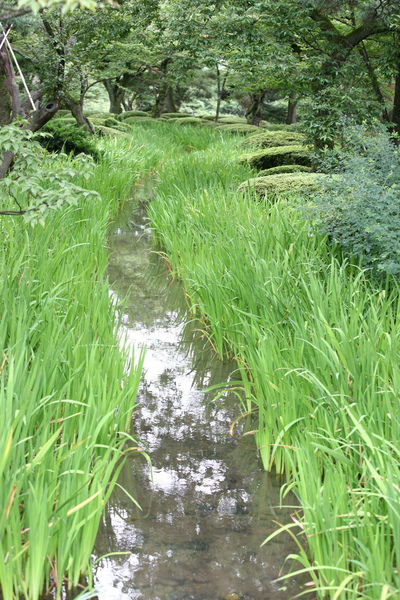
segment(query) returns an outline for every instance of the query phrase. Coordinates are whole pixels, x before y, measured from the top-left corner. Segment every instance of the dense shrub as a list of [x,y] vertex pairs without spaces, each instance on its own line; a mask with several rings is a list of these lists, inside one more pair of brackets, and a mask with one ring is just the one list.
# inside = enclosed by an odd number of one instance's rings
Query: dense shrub
[[59,119],[48,122],[40,131],[51,135],[49,136],[39,135],[37,139],[41,145],[51,152],[64,152],[68,154],[72,152],[75,155],[82,153],[90,155],[97,160],[102,156],[90,135],[76,124],[69,123],[65,123],[65,119]]
[[245,139],[243,143],[244,146],[255,146],[259,148],[265,148],[283,146],[293,145],[293,144],[297,145],[301,144],[304,139],[304,135],[295,131],[263,131],[263,132],[253,135]]
[[241,155],[239,159],[240,162],[249,164],[249,165],[258,169],[267,169],[288,164],[297,164],[307,166],[311,166],[311,157],[301,145],[290,145],[289,146],[271,147],[273,148],[259,150],[254,152]]
[[321,188],[321,175],[313,174],[294,173],[284,174],[285,173],[253,178],[240,184],[238,188],[239,192],[243,193],[247,191],[252,191],[257,195],[261,197],[268,196],[283,195],[299,191],[306,192],[314,192]]
[[360,257],[363,265],[378,272],[399,275],[400,271],[400,149],[396,146],[383,126],[378,126],[374,135],[360,127],[347,128],[343,142],[344,151],[328,154],[325,161],[328,168],[334,165],[333,172],[325,183],[324,193],[318,196],[315,201],[314,217],[322,231],[329,234],[333,242],[338,243],[356,257]]

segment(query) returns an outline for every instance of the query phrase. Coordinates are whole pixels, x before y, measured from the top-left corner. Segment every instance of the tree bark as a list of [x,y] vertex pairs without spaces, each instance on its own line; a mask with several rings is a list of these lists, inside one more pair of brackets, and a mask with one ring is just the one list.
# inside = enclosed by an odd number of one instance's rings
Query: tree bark
[[382,108],[382,118],[385,122],[390,120],[384,97],[380,88],[378,79],[374,68],[371,62],[366,49],[364,42],[361,42],[359,53],[363,60],[367,69],[367,73],[377,100]]
[[171,86],[168,86],[165,100],[167,111],[170,113],[176,113],[177,109],[175,103],[173,94],[173,90]]
[[397,73],[395,81],[395,90],[394,95],[392,117],[392,121],[395,126],[395,130],[400,137],[400,57],[399,55],[397,69]]
[[297,93],[293,92],[290,97],[288,101],[288,109],[286,121],[286,124],[295,124],[297,121],[297,100],[298,96]]
[[65,97],[64,101],[68,109],[69,109],[76,120],[79,126],[81,126],[88,132],[93,135],[95,132],[92,124],[87,117],[83,115],[83,97],[81,102],[77,102],[69,97]]
[[262,104],[266,94],[266,90],[263,90],[256,93],[250,93],[251,102],[246,112],[247,123],[250,124],[259,126],[259,124],[262,118]]
[[168,67],[168,63],[172,60],[168,57],[163,60],[161,64],[161,81],[157,92],[155,104],[152,110],[152,116],[156,118],[160,117],[162,113],[166,99],[168,91],[169,84],[167,79]]
[[125,92],[119,84],[120,77],[114,80],[110,79],[103,80],[103,83],[107,91],[109,97],[110,107],[109,112],[112,114],[122,114],[122,103]]

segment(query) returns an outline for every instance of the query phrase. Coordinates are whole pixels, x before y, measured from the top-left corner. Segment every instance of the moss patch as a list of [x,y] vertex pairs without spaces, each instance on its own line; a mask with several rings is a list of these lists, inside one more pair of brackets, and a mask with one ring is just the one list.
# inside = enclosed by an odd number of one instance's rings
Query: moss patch
[[147,116],[132,116],[134,117],[129,117],[124,120],[124,123],[132,124],[139,123],[154,121],[155,120],[151,117]]
[[247,147],[251,146],[255,146],[259,148],[266,148],[283,146],[294,145],[300,145],[304,139],[304,135],[298,132],[293,131],[264,131],[264,132],[249,136],[242,144]]
[[162,115],[160,115],[164,118],[171,119],[193,118],[191,117],[194,116],[188,113],[162,113]]
[[124,132],[116,129],[107,127],[100,125],[95,125],[95,129],[96,133],[101,134],[99,135],[115,136],[131,137],[131,136]]
[[201,119],[194,117],[187,117],[183,118],[179,117],[181,118],[170,118],[168,122],[183,125],[189,124],[191,125],[200,124],[202,123]]
[[319,178],[322,176],[315,174],[311,174],[293,173],[291,174],[277,174],[265,177],[258,177],[250,179],[240,184],[238,188],[238,192],[245,193],[252,190],[256,195],[261,197],[268,196],[285,195],[299,191],[311,192],[316,191],[320,188]]
[[116,118],[121,121],[123,121],[129,118],[130,117],[149,117],[149,113],[148,113],[144,111],[127,111],[115,116],[117,117]]
[[224,124],[222,125],[217,125],[218,130],[223,131],[245,135],[249,133],[255,133],[260,131],[259,127],[253,125],[243,124]]
[[239,157],[239,162],[249,164],[249,165],[258,169],[268,169],[282,165],[295,164],[306,166],[311,166],[311,160],[310,156],[301,145],[289,145],[287,146],[274,147],[267,149],[263,149],[250,153],[244,154]]
[[260,171],[258,174],[258,177],[263,176],[269,176],[278,174],[289,173],[295,173],[304,172],[308,173],[312,171],[311,167],[300,165],[295,164],[293,165],[283,165]]

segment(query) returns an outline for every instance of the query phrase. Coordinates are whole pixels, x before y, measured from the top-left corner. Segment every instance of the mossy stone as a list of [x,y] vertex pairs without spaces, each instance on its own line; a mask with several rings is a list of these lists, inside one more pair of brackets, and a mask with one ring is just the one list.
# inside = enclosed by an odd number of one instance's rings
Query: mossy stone
[[188,117],[184,118],[173,118],[169,119],[169,123],[174,123],[179,125],[183,125],[187,124],[191,125],[200,124],[202,123],[201,119],[200,119],[196,117]]
[[312,171],[311,167],[300,165],[295,164],[293,165],[283,165],[263,170],[258,173],[258,177],[263,176],[269,176],[278,174],[289,173],[307,172],[308,173]]
[[311,166],[311,158],[309,153],[300,145],[289,145],[287,146],[274,147],[266,149],[262,149],[251,153],[244,154],[239,157],[239,162],[247,164],[258,169],[267,169],[283,165],[292,164],[297,164],[307,166]]
[[300,145],[304,139],[304,135],[298,132],[293,131],[272,131],[274,132],[262,131],[264,132],[249,136],[242,144],[247,147],[251,146],[255,146],[259,148],[266,148],[283,146],[294,145]]
[[112,128],[107,127],[100,125],[95,125],[95,132],[101,135],[106,135],[111,137],[114,136],[131,137],[126,133],[122,131]]
[[286,195],[301,191],[313,192],[320,189],[320,182],[321,175],[313,174],[290,173],[288,174],[279,174],[268,176],[252,178],[240,184],[238,188],[238,192],[245,193],[252,190],[258,197],[281,195]]
[[134,124],[147,122],[154,121],[154,119],[148,116],[132,116],[134,117],[129,117],[123,121],[125,122],[123,123]]
[[244,123],[242,124],[229,124],[217,125],[217,130],[224,131],[232,133],[236,133],[240,135],[246,135],[253,132],[255,133],[260,131],[258,127],[253,125],[249,125]]
[[151,116],[147,112],[143,111],[127,111],[115,116],[118,120],[123,121],[131,117],[147,117]]
[[176,119],[189,118],[193,117],[193,115],[188,113],[162,113],[162,115],[160,115],[164,118],[171,119]]

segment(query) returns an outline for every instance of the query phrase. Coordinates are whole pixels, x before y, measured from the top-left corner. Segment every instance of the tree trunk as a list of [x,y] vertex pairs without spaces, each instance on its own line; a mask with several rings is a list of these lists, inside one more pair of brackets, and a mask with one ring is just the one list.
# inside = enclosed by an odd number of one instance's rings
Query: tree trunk
[[396,134],[400,135],[400,56],[399,56],[397,68],[397,73],[395,81],[395,88],[393,104],[392,119],[393,124],[394,122]]
[[87,117],[83,116],[83,102],[76,102],[70,98],[65,97],[64,101],[68,109],[69,109],[76,120],[79,126],[83,127],[87,131],[92,135],[95,133],[93,126]]
[[377,100],[382,108],[382,118],[385,122],[390,120],[388,111],[386,107],[385,99],[384,99],[375,70],[371,62],[366,49],[364,42],[361,42],[359,53],[363,60],[365,64],[370,81],[375,95]]
[[161,115],[165,104],[168,91],[169,84],[167,78],[168,68],[168,64],[171,59],[167,58],[162,61],[161,66],[161,81],[157,92],[155,104],[152,110],[152,116],[155,118],[159,118]]
[[173,90],[171,86],[168,86],[167,92],[165,100],[167,111],[167,112],[172,113],[176,113],[177,109],[175,103],[173,94]]
[[295,124],[297,121],[297,100],[298,96],[297,93],[293,92],[290,97],[288,103],[288,111],[287,113],[286,124]]
[[122,103],[124,95],[124,91],[119,84],[119,78],[115,79],[117,80],[106,79],[103,83],[108,93],[110,105],[109,113],[113,114],[122,114]]
[[[49,102],[43,108],[39,108],[32,112],[32,107],[29,98],[25,98],[21,104],[21,99],[19,89],[16,83],[15,74],[9,53],[5,43],[0,51],[0,127],[10,124],[12,120],[18,116],[21,116],[27,119],[28,123],[25,128],[34,132],[39,129],[55,115],[58,109],[58,102]],[[10,151],[6,151],[0,158],[0,181],[4,178],[14,159],[14,154]],[[36,89],[31,95],[34,101],[39,99],[41,95],[40,89]]]
[[250,93],[251,102],[246,112],[247,123],[250,124],[259,126],[259,124],[262,118],[262,104],[266,94],[266,90],[263,90],[256,93]]

